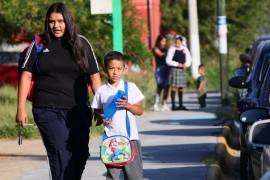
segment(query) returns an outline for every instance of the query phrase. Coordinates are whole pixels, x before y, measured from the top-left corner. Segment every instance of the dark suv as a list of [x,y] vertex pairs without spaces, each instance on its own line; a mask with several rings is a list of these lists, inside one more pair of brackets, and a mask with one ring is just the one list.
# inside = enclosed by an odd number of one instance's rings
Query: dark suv
[[[269,112],[270,108],[270,80],[269,82],[270,76],[270,57],[266,60],[265,67],[265,73],[262,78],[262,82],[260,87],[258,91],[257,103],[257,107],[249,109],[241,114],[240,119],[241,123],[247,125],[247,132],[242,140],[241,149],[243,153],[243,147],[245,147],[244,154],[240,154],[245,156],[245,162],[242,161],[241,164],[244,169],[245,166],[246,178],[251,180],[255,179],[259,179],[263,174],[270,170],[270,158],[269,160],[270,154],[270,145],[269,141],[270,131],[270,123],[266,126],[262,127],[255,133],[249,130],[251,125],[262,120],[270,118]],[[249,137],[252,132],[256,138],[257,135],[257,140],[261,144],[268,144],[263,146],[258,146],[248,142],[248,135]]]
[[[235,77],[231,80],[230,85],[236,88],[247,88],[247,95],[238,101],[238,110],[243,113],[243,112],[253,108],[265,105],[264,98],[267,97],[264,93],[265,93],[264,89],[266,85],[262,85],[267,82],[264,82],[266,74],[268,72],[270,55],[270,36],[267,40],[267,38],[259,41],[256,45],[256,52],[253,57],[254,57],[253,62],[252,69],[246,80],[243,76],[239,77]],[[241,154],[240,155],[241,175],[245,180],[248,173],[247,170],[248,165],[248,158],[249,154],[247,145],[246,136],[247,131],[254,121],[247,122],[240,119],[239,124],[239,132],[240,150]]]

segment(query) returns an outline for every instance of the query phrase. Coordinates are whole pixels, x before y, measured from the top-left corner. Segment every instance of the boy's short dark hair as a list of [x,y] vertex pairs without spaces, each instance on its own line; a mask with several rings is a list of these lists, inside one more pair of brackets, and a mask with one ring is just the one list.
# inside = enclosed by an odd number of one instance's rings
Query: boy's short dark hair
[[105,68],[107,68],[110,61],[115,60],[124,61],[123,58],[123,54],[121,52],[115,51],[111,51],[107,53],[104,57],[104,64]]
[[203,68],[201,67],[205,67],[204,64],[200,64],[198,67],[198,69]]

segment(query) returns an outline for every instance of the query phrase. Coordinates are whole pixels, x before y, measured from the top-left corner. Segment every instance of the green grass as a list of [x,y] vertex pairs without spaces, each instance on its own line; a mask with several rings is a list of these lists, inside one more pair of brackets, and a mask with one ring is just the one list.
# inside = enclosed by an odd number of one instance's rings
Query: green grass
[[[16,112],[17,98],[17,91],[14,87],[8,86],[3,86],[1,87],[0,88],[0,104],[1,108],[0,109],[0,138],[9,138],[16,137],[18,134],[18,129],[17,125],[15,121]],[[29,127],[23,129],[23,136],[27,138],[40,136],[36,127],[37,126],[27,126]],[[33,117],[31,111],[31,104],[27,102],[27,110],[29,121],[29,123],[34,124],[33,119]]]

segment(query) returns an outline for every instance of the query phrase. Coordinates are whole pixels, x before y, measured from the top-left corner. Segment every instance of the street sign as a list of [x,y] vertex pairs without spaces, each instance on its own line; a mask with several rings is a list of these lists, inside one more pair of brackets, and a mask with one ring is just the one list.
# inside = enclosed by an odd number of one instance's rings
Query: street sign
[[99,14],[112,14],[112,0],[90,0],[91,13],[92,15]]

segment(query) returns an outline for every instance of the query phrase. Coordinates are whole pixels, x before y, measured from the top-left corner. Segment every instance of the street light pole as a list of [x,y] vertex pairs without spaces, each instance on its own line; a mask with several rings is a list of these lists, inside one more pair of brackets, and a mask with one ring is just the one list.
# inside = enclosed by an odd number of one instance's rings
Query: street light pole
[[217,0],[217,26],[219,41],[219,51],[220,71],[220,81],[221,99],[222,105],[227,105],[228,103],[228,79],[227,74],[228,70],[227,53],[227,25],[225,11],[225,0]]
[[119,52],[123,53],[123,38],[122,21],[122,7],[121,0],[113,0],[113,11],[112,15],[113,29],[113,48],[115,51],[119,51]]

